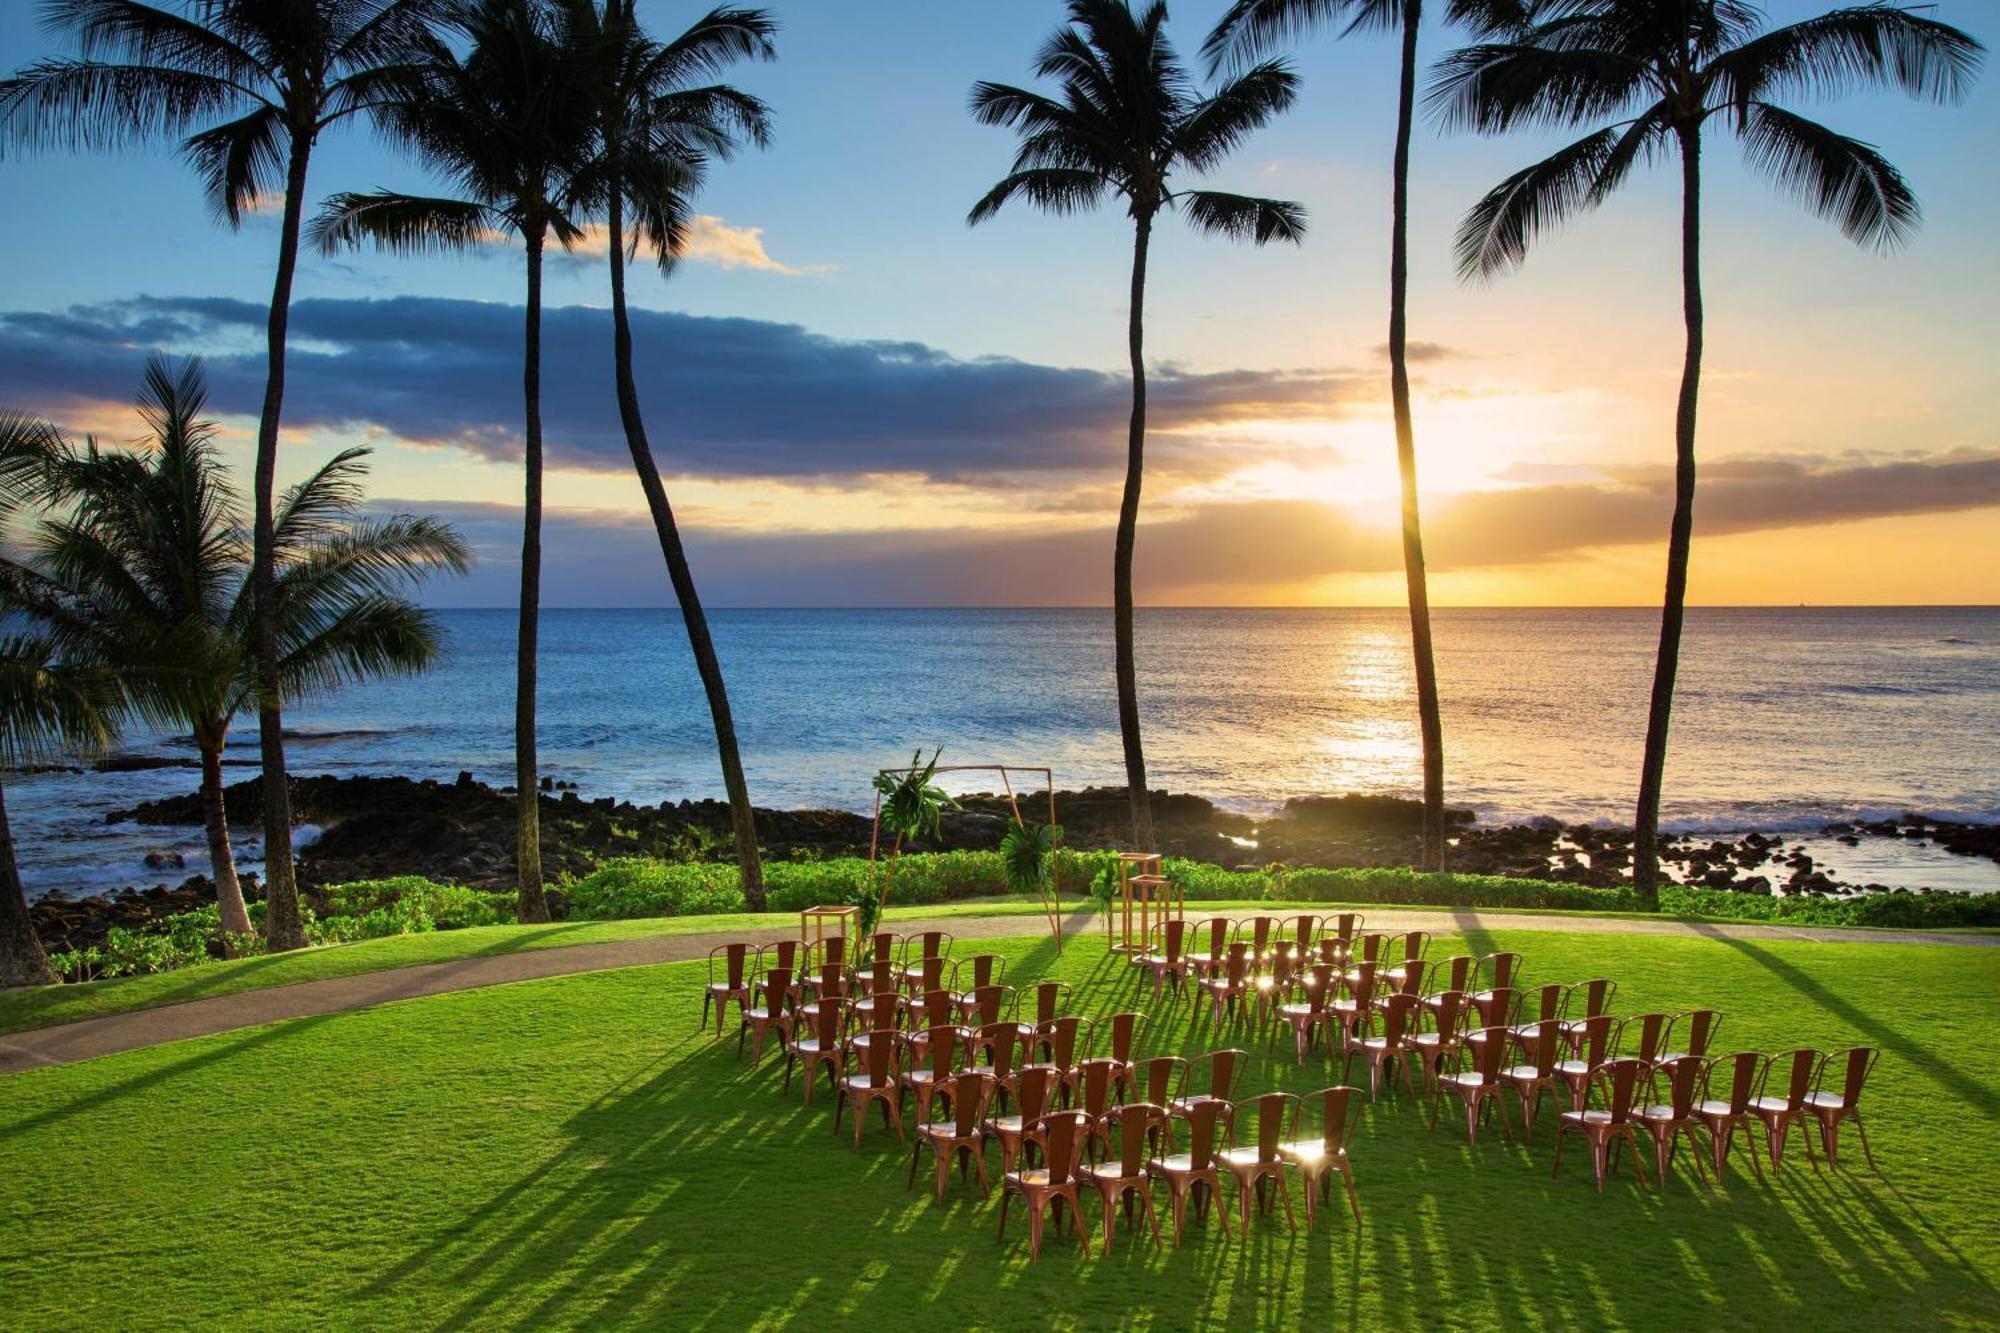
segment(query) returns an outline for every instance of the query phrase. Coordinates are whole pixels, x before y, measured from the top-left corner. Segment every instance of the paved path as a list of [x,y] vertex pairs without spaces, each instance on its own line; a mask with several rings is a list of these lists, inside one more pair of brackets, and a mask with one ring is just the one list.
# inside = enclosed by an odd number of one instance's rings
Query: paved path
[[[285,1020],[365,1008],[379,1004],[487,986],[617,968],[704,958],[716,944],[745,936],[735,931],[660,936],[465,958],[229,994],[0,1036],[0,1075]],[[1547,930],[1770,940],[1939,944],[1966,947],[2000,947],[2000,935],[1912,931],[1863,931],[1824,928],[1498,913],[1469,909],[1439,912],[1376,909],[1365,912],[1369,929]],[[900,919],[893,923],[901,932],[946,929],[962,940],[1040,934],[1047,930],[1047,919],[1037,914]],[[1064,933],[1072,937],[1098,926],[1087,909],[1068,916]],[[779,939],[790,931],[752,932],[753,939]]]

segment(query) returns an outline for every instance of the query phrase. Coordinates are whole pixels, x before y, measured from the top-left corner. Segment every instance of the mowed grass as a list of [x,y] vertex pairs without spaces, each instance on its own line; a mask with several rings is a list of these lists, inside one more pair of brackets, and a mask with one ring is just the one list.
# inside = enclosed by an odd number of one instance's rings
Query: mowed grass
[[[2000,956],[1979,948],[1522,932],[1439,937],[1433,954],[1518,949],[1532,981],[1616,977],[1619,1013],[1709,1005],[1725,1010],[1724,1047],[1877,1044],[1885,1053],[1864,1101],[1881,1174],[1868,1171],[1851,1137],[1839,1172],[1814,1172],[1796,1146],[1782,1177],[1760,1184],[1735,1164],[1725,1189],[1700,1186],[1684,1155],[1663,1193],[1619,1173],[1599,1197],[1578,1151],[1549,1179],[1553,1110],[1545,1109],[1532,1152],[1487,1132],[1474,1148],[1448,1115],[1434,1132],[1406,1092],[1369,1107],[1352,1146],[1365,1220],[1333,1207],[1309,1235],[1259,1216],[1248,1239],[1196,1224],[1177,1253],[1120,1234],[1113,1256],[1085,1258],[1056,1236],[1031,1267],[1021,1211],[996,1243],[997,1204],[957,1183],[946,1207],[903,1185],[908,1156],[875,1118],[859,1151],[834,1131],[824,1085],[810,1110],[780,1091],[781,1060],[737,1060],[734,1042],[698,1032],[700,964],[629,969],[474,991],[255,1029],[0,1080],[0,1283],[7,1327],[774,1327],[1365,1326],[1508,1327],[1993,1327],[2000,1306]],[[1218,1046],[1185,999],[1155,1004],[1089,934],[1058,957],[1046,938],[996,940],[1016,983],[1048,975],[1072,982],[1079,1011],[1154,1010],[1146,1053]],[[1296,1068],[1287,1045],[1226,1033],[1255,1054],[1243,1089],[1313,1089],[1338,1075],[1320,1058]]]
[[[796,913],[731,914],[604,921],[572,921],[541,925],[501,925],[396,936],[204,964],[176,971],[51,987],[0,990],[0,1034],[253,990],[416,965],[517,952],[713,931],[741,931],[761,940],[798,929]],[[902,919],[1041,914],[1041,903],[1031,898],[999,898],[917,907],[891,908],[885,915],[885,928]]]

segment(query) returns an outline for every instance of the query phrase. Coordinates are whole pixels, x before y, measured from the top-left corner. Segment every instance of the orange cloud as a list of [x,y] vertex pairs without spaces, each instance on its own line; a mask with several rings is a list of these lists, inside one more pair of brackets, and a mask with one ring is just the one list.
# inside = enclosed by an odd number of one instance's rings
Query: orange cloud
[[[762,227],[732,225],[717,215],[696,215],[688,224],[681,259],[730,269],[745,268],[788,276],[821,276],[832,271],[832,265],[790,265],[771,256],[765,247]],[[587,258],[600,258],[606,255],[608,240],[603,224],[592,224],[584,229],[583,238],[571,248],[571,254]]]

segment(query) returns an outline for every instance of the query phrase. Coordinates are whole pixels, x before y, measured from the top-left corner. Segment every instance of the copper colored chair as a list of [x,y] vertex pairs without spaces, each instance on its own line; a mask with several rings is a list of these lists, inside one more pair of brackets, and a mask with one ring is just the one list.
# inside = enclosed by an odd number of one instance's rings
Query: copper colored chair
[[899,971],[903,988],[914,995],[922,995],[934,991],[945,989],[946,966],[951,960],[942,955],[933,955],[924,956],[901,967]]
[[1649,1065],[1662,1062],[1663,1039],[1671,1017],[1665,1013],[1653,1012],[1628,1016],[1619,1023],[1612,1050],[1616,1056],[1636,1058]]
[[765,973],[774,968],[782,967],[792,972],[796,979],[802,960],[802,945],[798,939],[784,938],[759,946],[753,975]]
[[845,1002],[849,995],[851,986],[851,974],[842,963],[823,963],[818,965],[813,974],[803,979],[800,984],[800,996],[811,995],[811,999],[803,999],[796,1009],[800,1024],[810,1024],[822,1003],[829,1001]]
[[[1830,1167],[1837,1167],[1838,1135],[1840,1124],[1849,1118],[1854,1122],[1869,1168],[1875,1169],[1858,1103],[1867,1079],[1880,1055],[1876,1048],[1855,1047],[1827,1054],[1815,1078],[1815,1088],[1806,1096],[1805,1107],[1817,1121],[1827,1162]],[[1828,1091],[1825,1086],[1828,1071],[1839,1071],[1840,1091]]]
[[1137,963],[1153,980],[1156,1002],[1160,999],[1167,981],[1171,979],[1177,992],[1184,990],[1191,968],[1186,949],[1188,923],[1183,919],[1173,919],[1164,923],[1160,933],[1158,947],[1139,956]]
[[1419,1002],[1416,995],[1398,992],[1389,996],[1385,1007],[1379,1011],[1371,1011],[1356,1028],[1357,1038],[1350,1041],[1344,1052],[1342,1079],[1346,1080],[1351,1061],[1357,1053],[1368,1060],[1371,1100],[1378,1099],[1385,1069],[1392,1061],[1399,1061],[1407,1084],[1413,1096],[1417,1093],[1413,1075],[1410,1042],[1412,1021]]
[[837,934],[824,937],[813,951],[818,965],[844,966],[848,963],[849,937]]
[[745,973],[751,948],[747,943],[734,942],[714,947],[708,955],[708,973],[704,993],[704,1005],[698,1031],[705,1028],[711,1008],[714,1012],[718,1038],[722,1037],[727,1004],[733,1001],[739,1005],[739,1013],[750,1004],[751,988]]
[[1422,1005],[1425,1011],[1434,1013],[1440,996],[1452,992],[1465,993],[1471,985],[1473,968],[1476,961],[1471,955],[1456,955],[1431,966],[1425,981],[1426,988]]
[[1467,998],[1468,1011],[1465,1021],[1476,1030],[1498,1027],[1510,1027],[1521,1006],[1523,997],[1519,991],[1511,988],[1498,988],[1469,994]]
[[1561,1030],[1563,1008],[1570,987],[1557,983],[1542,985],[1522,994],[1514,1024],[1514,1036],[1527,1043],[1535,1040],[1541,1025],[1550,1024]]
[[1187,964],[1190,977],[1199,982],[1220,966],[1227,950],[1232,923],[1228,917],[1215,916],[1200,922],[1188,938]]
[[[1552,1178],[1558,1177],[1565,1138],[1575,1133],[1584,1136],[1591,1147],[1596,1187],[1601,1194],[1615,1145],[1622,1143],[1630,1147],[1634,1171],[1643,1186],[1645,1182],[1644,1156],[1634,1127],[1633,1102],[1646,1071],[1642,1063],[1632,1058],[1607,1061],[1592,1072],[1582,1108],[1563,1112],[1559,1120]],[[1597,1107],[1588,1105],[1592,1091],[1597,1092]]]
[[1011,1007],[1014,994],[1012,987],[995,984],[976,988],[959,1000],[959,1016],[962,1024],[969,1029],[979,1029],[1000,1022]]
[[[1231,1109],[1225,1100],[1203,1100],[1174,1116],[1186,1123],[1187,1151],[1156,1156],[1147,1164],[1151,1176],[1167,1185],[1172,1207],[1174,1242],[1177,1248],[1183,1236],[1188,1205],[1192,1197],[1198,1219],[1205,1213],[1206,1206],[1221,1198],[1218,1156],[1218,1128]],[[1226,1202],[1223,1221],[1227,1223]]]
[[880,1106],[885,1122],[894,1126],[899,1142],[905,1141],[901,1105],[899,1033],[883,1028],[870,1034],[871,1039],[863,1046],[853,1048],[856,1068],[838,1079],[841,1095],[835,1102],[834,1131],[838,1133],[843,1107],[851,1107],[854,1115],[854,1143],[860,1148],[865,1110],[871,1101]]
[[1225,1018],[1234,1019],[1238,1017],[1238,1006],[1247,1002],[1251,962],[1250,945],[1238,940],[1230,944],[1222,964],[1201,980],[1198,997],[1208,1002],[1213,1029],[1219,1032],[1224,1025]]
[[1004,1086],[1014,1072],[1019,1044],[1018,1033],[1013,1023],[1004,1021],[985,1024],[964,1034],[968,1070],[990,1073]]
[[1686,1055],[1651,1065],[1645,1076],[1646,1103],[1637,1109],[1634,1119],[1653,1141],[1657,1183],[1663,1189],[1669,1174],[1674,1146],[1680,1136],[1688,1139],[1697,1174],[1705,1177],[1701,1143],[1696,1130],[1695,1105],[1705,1066],[1700,1057]]
[[1248,1057],[1247,1052],[1234,1048],[1214,1050],[1194,1057],[1184,1062],[1175,1096],[1167,1105],[1171,1115],[1187,1116],[1199,1105],[1212,1102],[1223,1104],[1225,1113],[1235,1097]]
[[1323,919],[1320,943],[1322,959],[1344,967],[1350,957],[1354,941],[1365,925],[1365,919],[1360,913],[1344,912]]
[[1169,1118],[1163,1106],[1145,1102],[1131,1102],[1109,1109],[1098,1123],[1092,1142],[1104,1145],[1110,1156],[1096,1154],[1079,1169],[1080,1182],[1099,1191],[1103,1216],[1103,1254],[1111,1253],[1115,1214],[1122,1206],[1129,1227],[1134,1223],[1134,1199],[1141,1205],[1156,1247],[1161,1239],[1152,1197],[1152,1178],[1147,1167],[1147,1156],[1166,1135]]
[[1290,952],[1282,947],[1274,946],[1266,967],[1257,972],[1251,984],[1256,1003],[1255,1025],[1260,1031],[1265,1028],[1276,1011],[1293,993],[1297,985],[1299,969]]
[[[1749,1107],[1764,1058],[1756,1052],[1746,1051],[1709,1059],[1704,1063],[1700,1096],[1695,1108],[1695,1116],[1709,1137],[1709,1158],[1717,1185],[1723,1182],[1728,1157],[1738,1129],[1746,1125],[1750,1115]],[[1745,1149],[1755,1174],[1761,1179],[1762,1172],[1754,1144],[1746,1135]],[[1725,1086],[1718,1089],[1718,1070]]]
[[1029,1209],[1030,1262],[1038,1260],[1045,1217],[1051,1214],[1060,1232],[1063,1203],[1068,1203],[1084,1252],[1089,1253],[1089,1228],[1080,1205],[1078,1170],[1089,1128],[1087,1118],[1077,1111],[1062,1111],[1041,1115],[1024,1130],[1024,1139],[1041,1149],[1042,1166],[1032,1168],[1022,1164],[1004,1174],[998,1236],[1003,1240],[1010,1198],[1019,1193]]
[[1122,1069],[1116,1061],[1105,1056],[1080,1060],[1070,1072],[1068,1080],[1070,1091],[1070,1107],[1082,1111],[1091,1118],[1093,1129],[1110,1108]]
[[[1282,1200],[1292,1231],[1297,1229],[1280,1151],[1288,1125],[1296,1121],[1298,1098],[1289,1092],[1275,1091],[1241,1101],[1234,1106],[1228,1120],[1229,1146],[1217,1155],[1222,1166],[1231,1173],[1237,1186],[1238,1212],[1243,1235],[1249,1234],[1253,1189],[1261,1209],[1269,1207],[1266,1183],[1275,1180],[1277,1196]],[[1251,1116],[1256,1121],[1255,1143],[1237,1145],[1236,1133]]]
[[[1352,1088],[1336,1085],[1295,1100],[1293,1119],[1287,1140],[1279,1145],[1279,1155],[1300,1172],[1305,1198],[1308,1231],[1313,1226],[1317,1205],[1330,1189],[1332,1175],[1337,1172],[1342,1178],[1356,1222],[1361,1216],[1347,1150],[1358,1118],[1351,1115]],[[1301,1135],[1303,1115],[1307,1106],[1316,1108],[1318,1135]]]
[[1017,991],[1014,997],[1014,1015],[1019,1040],[1025,1045],[1033,1039],[1041,1026],[1054,1020],[1070,1002],[1071,989],[1068,984],[1060,981],[1042,981],[1025,990]]
[[781,967],[772,969],[754,986],[752,1006],[741,1011],[738,1052],[740,1058],[745,1036],[754,1032],[756,1039],[753,1054],[753,1064],[759,1064],[767,1037],[775,1031],[782,1042],[788,1039],[792,1031],[789,998],[792,992],[792,971]]
[[1405,974],[1411,964],[1424,961],[1431,941],[1431,933],[1421,930],[1411,930],[1393,938],[1395,949],[1393,965],[1378,969],[1378,975],[1385,983],[1399,988],[1404,984]]
[[1237,922],[1232,941],[1248,945],[1251,965],[1254,969],[1265,965],[1280,937],[1280,923],[1276,917],[1260,914],[1245,918]]
[[1441,1073],[1433,1092],[1430,1125],[1435,1130],[1441,1098],[1447,1091],[1459,1098],[1465,1109],[1469,1143],[1476,1143],[1477,1128],[1483,1111],[1489,1105],[1498,1111],[1504,1139],[1511,1144],[1512,1135],[1504,1098],[1505,1083],[1500,1075],[1511,1036],[1506,1028],[1487,1028],[1476,1043],[1469,1040],[1453,1053],[1454,1069]]
[[1483,1002],[1492,991],[1516,989],[1520,986],[1520,955],[1512,952],[1497,952],[1480,957],[1475,965],[1470,991],[1473,1000]]
[[1415,1015],[1416,1029],[1407,1036],[1409,1051],[1422,1073],[1424,1089],[1434,1089],[1438,1072],[1443,1062],[1461,1042],[1463,1026],[1471,1012],[1464,993],[1453,990],[1427,997]]
[[1344,979],[1351,985],[1357,980],[1360,966],[1368,965],[1372,973],[1379,973],[1386,965],[1383,958],[1384,947],[1387,937],[1380,933],[1365,933],[1355,937],[1351,944],[1349,955],[1349,966]]
[[951,993],[941,988],[926,993],[917,1003],[906,1005],[904,1015],[906,1022],[906,1042],[912,1062],[920,1064],[927,1059],[931,1032],[946,1026],[959,1031],[957,1006]]
[[1012,1106],[1009,1114],[989,1114],[983,1127],[986,1133],[1001,1145],[1003,1170],[1011,1171],[1026,1141],[1027,1130],[1037,1119],[1053,1109],[1060,1082],[1053,1070],[1045,1067],[1018,1071],[1003,1087]]
[[1024,1045],[1022,1069],[1045,1067],[1052,1068],[1061,1080],[1066,1081],[1080,1056],[1089,1046],[1093,1025],[1088,1018],[1076,1015],[1062,1015],[1042,1025],[1028,1043]]
[[1665,1061],[1684,1054],[1707,1058],[1710,1047],[1722,1023],[1722,1014],[1710,1008],[1677,1013],[1668,1022],[1666,1031],[1662,1038],[1660,1060]]
[[862,939],[857,945],[853,962],[858,972],[867,972],[878,962],[896,963],[902,936],[888,931],[878,931]]
[[1515,1041],[1523,1062],[1502,1069],[1501,1077],[1514,1092],[1519,1103],[1524,1124],[1524,1142],[1530,1145],[1543,1091],[1559,1090],[1564,1084],[1557,1066],[1562,1035],[1553,1024],[1541,1024],[1533,1041]]
[[1288,918],[1285,924],[1286,936],[1282,946],[1297,968],[1302,970],[1313,956],[1322,928],[1321,916],[1304,912]]
[[1132,1095],[1140,1100],[1172,1109],[1170,1103],[1176,1091],[1185,1080],[1188,1062],[1184,1057],[1169,1054],[1151,1057],[1137,1063],[1134,1070]]
[[[1801,1123],[1807,1095],[1811,1091],[1823,1057],[1814,1049],[1801,1048],[1771,1056],[1759,1073],[1756,1092],[1749,1105],[1750,1112],[1764,1125],[1767,1153],[1775,1175],[1781,1170],[1782,1155],[1792,1127]],[[1780,1071],[1782,1091],[1776,1096],[1771,1094],[1771,1075]],[[1810,1133],[1804,1139],[1807,1155],[1817,1170]]]
[[984,1135],[981,1123],[998,1082],[989,1074],[968,1070],[956,1073],[935,1088],[934,1097],[947,1101],[951,1113],[948,1119],[931,1121],[920,1112],[913,1133],[911,1162],[906,1187],[912,1187],[922,1149],[928,1145],[934,1152],[936,1171],[936,1200],[940,1205],[945,1201],[951,1161],[957,1158],[962,1180],[969,1161],[976,1170],[982,1194],[991,1194],[984,1162]]
[[1556,1069],[1570,1093],[1570,1109],[1583,1109],[1590,1080],[1596,1069],[1607,1062],[1613,1049],[1613,1020],[1609,1015],[1599,1014],[1573,1024],[1565,1024],[1562,1030],[1565,1043],[1573,1047],[1574,1055],[1558,1061]]
[[1129,1088],[1132,1078],[1136,1052],[1149,1023],[1146,1013],[1135,1011],[1125,1011],[1106,1016],[1093,1026],[1093,1037],[1102,1037],[1106,1048],[1104,1055],[1116,1063],[1119,1070],[1117,1082]]
[[1421,1002],[1428,964],[1419,957],[1399,967],[1400,977],[1387,977],[1378,971],[1376,992],[1373,998],[1374,1007],[1379,1010],[1385,1007],[1390,997],[1394,995],[1407,995],[1414,1002]]
[[893,1028],[900,1025],[904,1003],[899,975],[893,960],[877,959],[870,964],[867,971],[857,976],[852,1005],[855,1020],[867,1027]]
[[963,1004],[980,988],[1003,983],[1008,961],[1006,956],[993,953],[981,953],[952,964],[949,987]]
[[1607,1013],[1618,988],[1616,981],[1600,978],[1572,984],[1565,997],[1562,1016],[1562,1026],[1573,1052],[1581,1049],[1581,1036],[1583,1023]]
[[940,930],[929,930],[902,937],[899,953],[899,959],[906,979],[912,979],[925,960],[935,957],[943,959],[948,957],[953,940],[952,933]]
[[907,1034],[904,1039],[906,1052],[900,1076],[903,1088],[914,1096],[918,1123],[928,1122],[934,1090],[949,1080],[960,1066],[958,1046],[961,1031],[953,1024],[934,1025],[922,1034]]
[[1371,961],[1364,961],[1346,974],[1347,999],[1336,998],[1327,1004],[1328,1011],[1340,1028],[1340,1047],[1344,1052],[1354,1039],[1354,1030],[1371,1010],[1376,987],[1376,964]]
[[844,1002],[837,998],[829,997],[816,1002],[811,1016],[802,1016],[800,1029],[787,1046],[784,1088],[787,1093],[794,1064],[803,1066],[804,1105],[810,1107],[818,1067],[824,1065],[828,1068],[830,1085],[838,1092],[840,1078],[846,1071],[846,1061],[849,1051],[845,1037],[846,1014]]
[[1338,985],[1338,970],[1335,964],[1321,962],[1313,965],[1301,977],[1296,989],[1301,998],[1278,1004],[1277,1016],[1288,1024],[1294,1036],[1298,1063],[1303,1064],[1306,1053],[1315,1036],[1323,1031],[1328,1022],[1327,1005]]

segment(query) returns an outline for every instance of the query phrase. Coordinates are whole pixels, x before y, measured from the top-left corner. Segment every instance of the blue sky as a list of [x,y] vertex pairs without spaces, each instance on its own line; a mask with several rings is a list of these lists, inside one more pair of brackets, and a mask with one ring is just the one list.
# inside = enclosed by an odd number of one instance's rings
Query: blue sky
[[[1121,373],[1129,226],[1116,212],[1065,220],[1018,211],[973,231],[963,212],[1006,167],[1010,140],[963,114],[975,79],[1018,81],[1061,7],[1035,0],[980,4],[850,2],[779,4],[781,59],[736,78],[774,107],[777,142],[719,170],[701,205],[733,239],[753,228],[776,268],[689,262],[668,282],[647,274],[633,293],[649,309],[801,327],[824,340],[911,343],[960,362],[1013,357],[1074,388],[1076,371]],[[1991,146],[2000,131],[2000,94],[1989,71],[1965,106],[1943,109],[1869,95],[1810,110],[1883,148],[1920,190],[1928,220],[1912,247],[1890,258],[1863,253],[1741,169],[1728,145],[1709,153],[1710,382],[1703,451],[1710,459],[1789,457],[1809,480],[1913,457],[1990,455],[2000,391],[1989,350],[2000,337],[1990,233],[2000,194]],[[1242,372],[1259,400],[1284,383],[1277,420],[1196,420],[1162,441],[1153,517],[1230,530],[1228,507],[1306,500],[1331,507],[1364,548],[1393,516],[1380,385],[1394,44],[1366,37],[1313,41],[1296,54],[1304,95],[1214,183],[1305,201],[1313,229],[1304,247],[1263,251],[1190,237],[1170,224],[1155,248],[1147,346],[1156,365],[1196,378]],[[1442,349],[1421,369],[1419,434],[1437,512],[1538,486],[1645,492],[1665,462],[1679,338],[1672,173],[1656,172],[1491,287],[1461,288],[1449,273],[1449,232],[1482,190],[1557,140],[1439,138],[1426,129],[1419,142],[1413,196],[1413,335]],[[1048,420],[972,428],[941,406],[934,440],[919,426],[874,449],[867,395],[803,397],[783,441],[758,435],[745,446],[796,461],[772,468],[730,460],[729,420],[709,422],[704,450],[677,457],[676,400],[662,391],[649,405],[660,452],[695,528],[719,551],[800,534],[854,545],[854,579],[823,590],[828,600],[868,600],[867,552],[968,540],[1089,545],[1123,450],[1115,412],[1050,399]],[[265,300],[276,236],[268,217],[233,233],[214,225],[182,165],[159,152],[111,157],[6,157],[7,244],[0,248],[0,311],[26,317],[147,297]],[[1960,508],[1829,509],[1724,533],[1697,569],[1696,595],[1715,601],[1873,600],[1937,567],[1938,545],[1990,527],[2000,497],[1974,488]],[[486,570],[459,596],[504,601],[508,404],[501,376],[467,408],[491,422],[479,439],[407,433],[393,412],[332,412],[287,455],[301,467],[358,434],[379,444],[378,492],[400,504],[485,503],[495,537]],[[1445,601],[1642,601],[1655,595],[1660,525],[1617,540],[1582,522],[1576,541],[1527,558],[1473,539],[1444,574]],[[417,297],[517,305],[518,261],[501,251],[465,260],[312,259],[300,274],[298,297],[330,304]],[[1392,601],[1400,577],[1371,557],[1292,578],[1159,576],[1159,600]],[[637,490],[588,452],[589,423],[578,421],[571,476],[552,478],[552,501],[593,541],[626,540]],[[360,127],[332,136],[315,160],[313,193],[425,182]],[[90,384],[0,379],[0,393],[111,434],[114,360],[97,359]],[[53,50],[18,2],[0,9],[0,66]],[[603,304],[602,268],[575,262],[551,273],[551,306]],[[227,320],[188,329],[185,350],[243,352],[243,328]],[[1177,3],[1171,29],[1192,52],[1223,4]],[[986,600],[1101,600],[1107,589],[981,588]],[[782,599],[793,587],[734,573],[714,557],[738,600]],[[1950,0],[1936,11],[1992,42],[1992,9]],[[1987,555],[1954,567],[1950,601],[2000,569]],[[658,0],[641,7],[660,32],[686,24],[698,7]],[[578,595],[658,602],[652,582],[611,590],[579,582]],[[1863,566],[1840,555],[1830,524],[1880,554]],[[897,598],[954,601],[951,586],[894,584]],[[992,405],[967,386],[960,417],[993,420]],[[940,393],[992,379],[961,365]],[[1774,22],[1825,6],[1771,3]],[[1429,30],[1426,52],[1442,52],[1452,35]],[[774,545],[744,567],[768,568]]]

